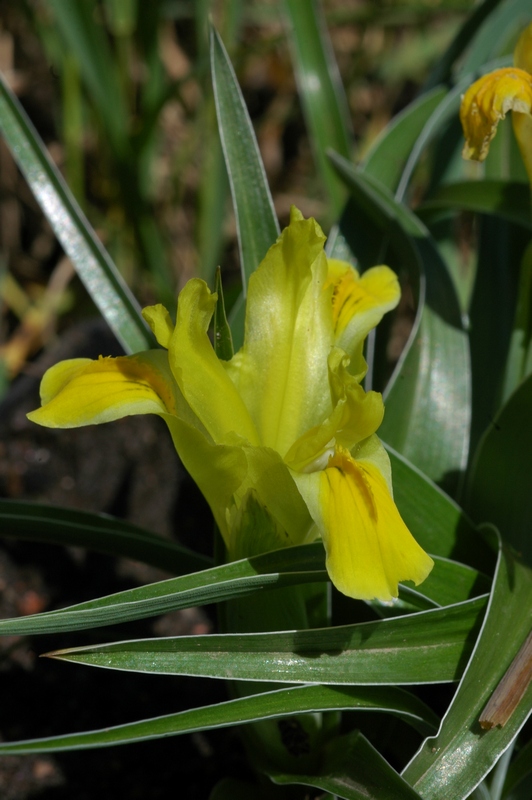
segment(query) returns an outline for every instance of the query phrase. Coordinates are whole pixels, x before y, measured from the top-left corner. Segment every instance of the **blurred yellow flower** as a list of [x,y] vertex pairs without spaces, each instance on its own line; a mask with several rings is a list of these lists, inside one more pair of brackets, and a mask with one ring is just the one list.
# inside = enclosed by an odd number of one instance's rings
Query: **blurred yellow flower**
[[327,259],[323,248],[325,237],[316,222],[292,208],[291,221],[249,281],[244,346],[227,362],[217,357],[207,334],[217,299],[202,280],[190,280],[179,295],[176,325],[162,306],[148,307],[143,313],[163,349],[127,357],[73,360],[57,364],[45,374],[41,387],[42,407],[28,416],[35,422],[52,427],[69,427],[110,421],[130,414],[156,413],[166,421],[181,459],[209,503],[232,559],[312,540],[321,535],[325,545],[329,575],[339,590],[354,598],[388,600],[398,595],[398,581],[411,580],[419,585],[434,564],[409,533],[393,501],[389,459],[376,433],[385,412],[380,394],[364,391],[360,383],[366,369],[361,347],[368,333],[399,300],[397,276],[386,266],[374,267],[361,276],[347,263]]
[[490,144],[496,133],[498,123],[511,109],[514,130],[527,171],[529,178],[532,184],[532,22],[522,33],[514,51],[514,67],[499,69],[485,75],[475,82],[463,96],[460,111],[460,117],[466,141],[463,150],[464,158],[482,161],[487,157]]

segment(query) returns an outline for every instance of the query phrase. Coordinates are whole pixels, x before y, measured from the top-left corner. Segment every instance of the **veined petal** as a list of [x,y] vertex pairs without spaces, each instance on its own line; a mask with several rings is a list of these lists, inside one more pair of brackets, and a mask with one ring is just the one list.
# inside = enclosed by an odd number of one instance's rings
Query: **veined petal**
[[327,272],[327,263],[323,248],[325,237],[314,219],[304,220],[297,210],[293,208],[290,224],[271,248],[249,282],[244,346],[225,367],[243,398],[259,433],[261,443],[274,449],[284,455],[299,436],[329,414],[331,410],[327,378],[327,359],[332,341],[332,320],[329,300],[323,290]]
[[148,324],[153,332],[158,343],[167,350],[169,347],[171,338],[175,327],[168,311],[161,303],[156,305],[145,307],[142,311],[142,316]]
[[433,561],[416,542],[404,524],[390,494],[384,477],[373,462],[354,459],[346,450],[339,450],[330,459],[326,470],[296,478],[305,500],[310,501],[309,508],[322,535],[327,555],[327,569],[334,585],[343,593],[356,599],[389,601],[398,596],[398,582],[411,579],[417,585],[426,578],[433,566]]
[[133,414],[156,413],[175,414],[178,400],[174,391],[174,383],[168,364],[167,354],[161,351],[149,351],[138,355],[113,358],[101,358],[97,361],[78,359],[61,362],[47,371],[41,383],[41,393],[42,407],[27,415],[29,419],[39,424],[49,427],[66,428],[111,421]]
[[328,258],[328,275],[326,287],[333,286],[332,300],[335,343],[344,350],[354,360],[352,371],[361,372],[361,345],[371,329],[379,323],[385,313],[396,307],[400,298],[400,289],[397,277],[393,271],[386,266],[373,267],[360,275],[349,263]]
[[325,468],[329,457],[338,445],[350,449],[376,432],[382,421],[384,413],[384,408],[381,394],[371,391],[366,393],[356,379],[348,371],[349,359],[341,348],[333,348],[329,357],[329,381],[333,406],[333,412],[324,422],[308,431],[295,442],[285,456],[286,463],[294,470],[307,472]]
[[169,361],[175,380],[188,404],[215,442],[223,443],[239,437],[251,444],[259,443],[256,429],[243,400],[214,351],[207,333],[217,299],[217,295],[211,293],[203,280],[191,279],[179,294],[176,326],[169,345]]
[[523,114],[530,114],[532,106],[532,75],[522,69],[514,67],[500,69],[485,75],[474,83],[463,96],[460,111],[460,117],[466,140],[463,151],[463,158],[483,161],[488,154],[490,142],[495,136],[498,123],[510,110]]

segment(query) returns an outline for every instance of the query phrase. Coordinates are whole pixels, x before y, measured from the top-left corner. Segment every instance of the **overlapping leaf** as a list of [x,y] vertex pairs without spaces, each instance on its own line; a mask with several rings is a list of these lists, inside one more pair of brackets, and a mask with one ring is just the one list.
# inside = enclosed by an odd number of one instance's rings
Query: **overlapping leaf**
[[293,60],[298,85],[317,165],[329,194],[333,216],[340,214],[345,198],[345,191],[327,158],[326,149],[332,148],[346,158],[350,158],[352,134],[347,101],[318,0],[312,0],[302,3],[297,0],[284,0],[284,7],[289,23],[289,38],[292,46]]
[[428,220],[439,213],[451,210],[466,210],[480,213],[493,214],[532,230],[532,209],[530,195],[530,188],[528,184],[492,179],[493,180],[466,181],[443,186],[416,210],[422,220]]
[[104,514],[99,514],[35,503],[0,500],[1,536],[26,540],[87,547],[96,551],[140,560],[153,566],[182,575],[211,565],[209,559],[182,546],[146,531],[132,524]]
[[330,628],[259,634],[220,634],[125,641],[58,651],[53,654],[54,658],[104,668],[160,674],[191,675],[239,680],[362,685],[427,683],[455,681],[459,678],[468,660],[486,605],[485,596],[456,605],[389,620]]
[[478,720],[490,697],[529,633],[532,608],[532,571],[514,558],[506,548],[502,546],[486,617],[472,657],[437,736],[424,742],[421,749],[404,771],[404,777],[427,800],[444,796],[465,798],[470,794],[512,742],[532,711],[532,683],[528,687],[520,703],[502,727],[483,730]]
[[315,774],[311,773],[295,775],[269,771],[270,776],[279,784],[289,784],[296,783],[316,787],[329,792],[334,796],[348,800],[419,800],[420,797],[392,768],[380,754],[358,730],[343,737],[338,737],[325,746],[320,770]]
[[[98,627],[153,616],[175,610],[235,598],[265,589],[327,580],[328,576],[325,570],[323,547],[319,544],[300,548],[290,548],[250,559],[246,559],[181,577],[158,582],[89,601],[63,609],[10,620],[0,620],[0,634],[38,634]],[[112,532],[114,528],[110,527],[102,533]]]
[[373,711],[384,711],[398,716],[423,733],[433,731],[437,724],[437,718],[427,706],[408,692],[396,688],[303,686],[283,689],[177,713],[94,731],[50,737],[19,742],[0,743],[0,755],[84,749],[128,743],[241,724],[298,713],[350,709]]
[[[328,581],[322,544],[318,543],[295,548],[289,548],[176,578],[142,586],[58,610],[28,616],[0,620],[0,635],[42,634],[99,627],[158,615],[179,609],[240,598],[263,590]],[[490,580],[468,566],[436,557],[434,569],[420,591],[401,586],[398,600],[393,604],[376,605],[376,610],[383,616],[402,614],[456,604],[487,592]],[[101,529],[113,537],[113,527]],[[185,564],[188,555],[186,551],[182,560]],[[171,552],[174,557],[179,554]]]
[[220,136],[230,182],[236,219],[241,263],[243,290],[245,295],[249,278],[279,234],[279,227],[254,131],[234,70],[218,33],[213,29],[211,33],[211,60],[212,76]]
[[447,89],[443,87],[437,87],[418,98],[392,120],[377,139],[366,158],[360,165],[360,170],[365,174],[374,178],[391,191],[395,191],[411,152],[423,130],[447,94]]
[[380,433],[384,440],[406,457],[431,478],[455,488],[458,476],[464,468],[467,459],[470,416],[470,381],[468,344],[455,291],[445,266],[426,229],[413,213],[399,203],[376,181],[355,171],[346,161],[335,154],[331,154],[333,162],[350,187],[355,202],[389,238],[398,259],[397,267],[408,268],[418,302],[418,312],[410,338],[386,390],[386,414]]
[[472,466],[468,490],[468,507],[473,518],[478,522],[490,522],[498,526],[505,540],[511,543],[522,554],[528,563],[532,565],[532,546],[530,534],[530,520],[532,516],[532,495],[530,489],[532,446],[532,376],[529,376],[516,390],[490,425],[481,441]]

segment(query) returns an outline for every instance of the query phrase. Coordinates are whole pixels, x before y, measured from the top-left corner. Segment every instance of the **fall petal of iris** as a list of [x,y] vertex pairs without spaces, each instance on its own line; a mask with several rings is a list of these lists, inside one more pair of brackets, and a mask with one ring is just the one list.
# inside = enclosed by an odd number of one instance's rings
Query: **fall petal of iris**
[[333,455],[326,470],[299,477],[297,482],[307,501],[312,497],[310,510],[322,535],[327,555],[327,569],[334,585],[343,593],[353,598],[368,600],[375,599],[387,602],[398,596],[398,582],[411,579],[417,585],[426,578],[433,566],[432,560],[415,541],[402,520],[389,492],[386,481],[378,468],[372,462],[353,459],[346,450]]
[[61,362],[46,372],[41,385],[42,407],[28,414],[29,419],[41,425],[64,428],[111,421],[133,414],[156,413],[175,413],[177,399],[172,388],[173,383],[166,352],[149,351],[138,355],[113,358],[101,358],[97,361],[78,359]]

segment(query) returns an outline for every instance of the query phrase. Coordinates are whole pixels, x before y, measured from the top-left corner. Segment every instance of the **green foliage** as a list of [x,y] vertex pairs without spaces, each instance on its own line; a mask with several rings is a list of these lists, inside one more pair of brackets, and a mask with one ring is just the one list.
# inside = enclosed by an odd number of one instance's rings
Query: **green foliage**
[[127,352],[135,352],[146,349],[152,345],[153,339],[141,317],[139,307],[113,263],[84,217],[58,171],[47,154],[43,145],[19,103],[3,79],[0,83],[0,125],[3,135],[16,157],[19,165],[61,243],[75,265],[80,276],[98,307]]
[[330,211],[333,219],[339,215],[345,200],[345,193],[327,158],[326,151],[330,146],[346,158],[350,158],[352,137],[346,98],[329,40],[327,31],[319,3],[315,0],[303,4],[293,0],[285,0],[284,4],[289,26],[295,71],[315,154],[316,163],[330,197]]
[[434,730],[438,720],[428,707],[406,691],[391,687],[332,687],[315,685],[288,688],[205,707],[144,721],[93,732],[54,737],[15,744],[5,744],[0,752],[8,754],[84,749],[144,740],[239,724],[284,716],[288,713],[307,711],[311,712],[348,710],[383,711],[401,718],[423,733]]
[[[519,28],[532,19],[525,0],[488,0],[473,10],[428,78],[424,91],[393,120],[358,164],[351,163],[351,135],[344,97],[320,5],[282,2],[304,114],[333,225],[327,254],[352,260],[362,270],[384,261],[398,272],[408,302],[366,351],[369,367],[366,388],[383,389],[387,412],[379,432],[389,450],[396,503],[411,532],[436,561],[432,574],[420,587],[403,586],[394,604],[343,601],[334,593],[330,619],[324,611],[327,575],[320,541],[214,567],[208,559],[111,517],[4,501],[0,503],[3,535],[57,544],[74,544],[162,566],[180,576],[50,612],[0,622],[0,634],[44,634],[96,628],[208,603],[268,603],[268,618],[276,618],[280,598],[305,603],[315,627],[293,630],[276,629],[117,641],[67,648],[47,655],[62,661],[123,671],[231,679],[234,691],[230,701],[105,729],[0,744],[0,754],[23,754],[98,747],[244,724],[251,743],[256,725],[312,714],[319,732],[312,767],[284,768],[250,743],[251,760],[271,781],[259,789],[233,780],[221,783],[212,796],[305,797],[307,791],[282,787],[313,787],[340,798],[469,798],[521,800],[531,795],[530,728],[524,726],[532,708],[532,685],[528,685],[503,726],[483,731],[479,718],[529,633],[532,608],[530,524],[532,435],[530,195],[507,128],[490,154],[482,175],[460,162],[462,140],[456,117],[462,92],[483,71],[506,62]],[[107,134],[123,190],[131,189],[129,215],[161,299],[171,296],[172,280],[160,259],[164,246],[151,218],[147,174],[155,126],[168,92],[154,45],[159,17],[155,14],[141,41],[152,67],[141,97],[142,123],[133,136],[128,121],[130,89],[126,57],[140,31],[143,4],[108,2],[102,5],[120,57],[115,58],[104,29],[94,25],[94,2],[50,1],[62,39],[78,56],[73,74],[65,61],[65,91],[75,106],[83,86]],[[250,276],[280,231],[253,125],[222,37],[211,29],[210,57],[220,145],[210,135],[214,117],[206,99],[201,119],[211,148],[200,228],[207,265],[202,276],[211,280],[220,246],[227,172],[235,212],[243,291],[227,320],[220,276],[214,338],[220,358],[229,359],[242,342],[246,287]],[[134,299],[45,152],[39,138],[5,83],[0,86],[0,127],[29,184],[100,311],[129,352],[152,346]],[[390,759],[388,740],[374,727],[375,711],[414,729],[411,749],[406,758],[397,741]],[[207,2],[196,6],[199,70],[205,69]],[[459,684],[441,720],[440,682]],[[84,174],[71,149],[73,184],[82,192]],[[401,353],[390,357],[390,339],[404,326]],[[132,184],[125,177],[136,158],[141,166]],[[232,39],[239,10],[225,25]],[[475,233],[464,239],[463,224],[468,222]],[[80,127],[72,124],[69,135],[74,143]]]
[[[488,609],[473,655],[437,736],[433,739],[428,739],[406,769],[404,775],[423,797],[439,799],[444,791],[463,798],[485,775],[517,735],[529,716],[532,699],[532,686],[529,686],[521,702],[504,725],[484,732],[478,721],[484,707],[529,632],[529,616],[521,613],[523,608],[530,608],[532,596],[532,571],[515,559],[506,549],[501,547]],[[494,646],[500,655],[497,659],[493,658]],[[469,754],[464,760],[463,753]]]

